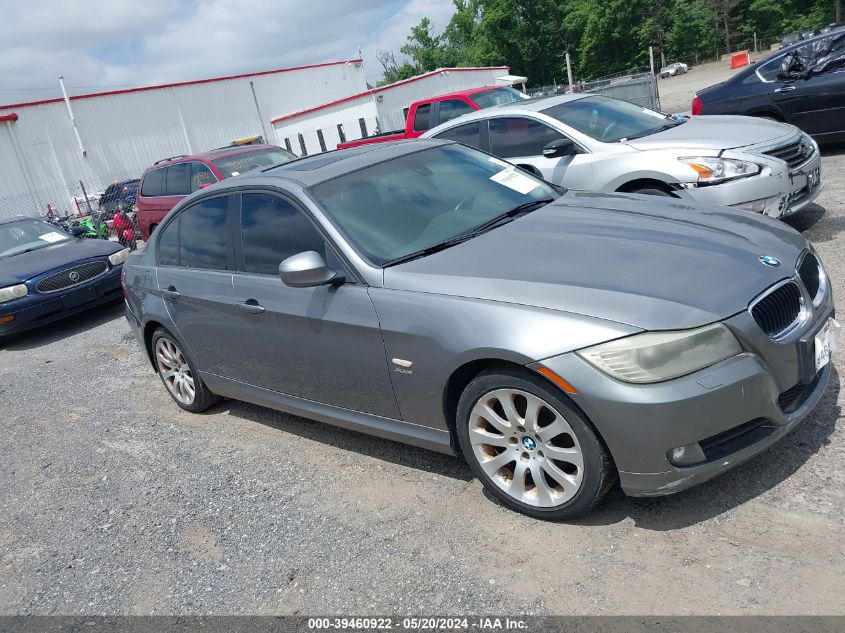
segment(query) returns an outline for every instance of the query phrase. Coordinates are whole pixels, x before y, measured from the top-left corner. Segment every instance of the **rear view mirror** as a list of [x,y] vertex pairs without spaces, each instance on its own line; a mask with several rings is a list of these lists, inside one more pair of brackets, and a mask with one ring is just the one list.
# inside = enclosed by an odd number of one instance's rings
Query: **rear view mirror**
[[579,153],[573,141],[569,139],[563,138],[562,139],[558,139],[547,144],[542,151],[543,156],[547,158],[555,158]]
[[282,282],[289,286],[298,288],[313,287],[334,283],[342,282],[344,277],[328,267],[322,256],[314,251],[305,251],[285,259],[279,266],[279,274]]

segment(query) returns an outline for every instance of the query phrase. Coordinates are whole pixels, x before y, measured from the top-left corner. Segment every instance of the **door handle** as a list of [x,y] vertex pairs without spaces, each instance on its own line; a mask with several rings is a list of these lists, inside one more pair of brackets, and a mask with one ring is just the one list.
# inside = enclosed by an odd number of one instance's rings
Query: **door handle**
[[171,286],[166,289],[160,291],[163,296],[167,298],[173,299],[177,299],[181,296],[179,292],[172,286]]
[[775,89],[774,92],[778,93],[782,93],[789,92],[797,89],[796,88],[795,86],[786,86],[784,87]]
[[240,302],[237,304],[239,308],[253,314],[259,314],[264,312],[265,308],[259,304],[256,300],[252,299],[242,302]]

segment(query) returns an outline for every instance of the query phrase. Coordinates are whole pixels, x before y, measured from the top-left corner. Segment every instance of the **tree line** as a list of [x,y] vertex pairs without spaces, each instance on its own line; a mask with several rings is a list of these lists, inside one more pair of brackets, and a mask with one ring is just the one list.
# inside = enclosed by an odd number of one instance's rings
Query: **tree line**
[[384,84],[443,67],[509,65],[515,74],[527,76],[532,86],[566,82],[565,56],[568,51],[578,81],[649,66],[648,47],[654,47],[655,63],[681,61],[691,64],[714,60],[724,53],[751,47],[756,33],[758,47],[767,49],[785,34],[813,29],[841,20],[841,0],[454,0],[455,12],[447,25],[439,33],[428,17],[412,28],[398,58],[394,51],[379,51],[378,58],[384,68]]

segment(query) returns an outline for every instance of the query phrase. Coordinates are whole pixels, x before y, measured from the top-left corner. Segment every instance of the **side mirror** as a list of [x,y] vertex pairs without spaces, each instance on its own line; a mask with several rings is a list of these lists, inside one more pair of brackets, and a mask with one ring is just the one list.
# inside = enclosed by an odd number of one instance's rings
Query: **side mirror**
[[322,256],[314,251],[305,251],[285,259],[279,266],[279,274],[282,281],[288,286],[297,288],[314,287],[343,281],[344,277],[328,267]]
[[542,151],[543,156],[547,158],[554,158],[576,154],[578,151],[573,141],[567,138],[563,138],[551,142],[544,147]]
[[70,232],[75,238],[79,238],[87,233],[87,229],[81,226],[74,226],[70,228]]

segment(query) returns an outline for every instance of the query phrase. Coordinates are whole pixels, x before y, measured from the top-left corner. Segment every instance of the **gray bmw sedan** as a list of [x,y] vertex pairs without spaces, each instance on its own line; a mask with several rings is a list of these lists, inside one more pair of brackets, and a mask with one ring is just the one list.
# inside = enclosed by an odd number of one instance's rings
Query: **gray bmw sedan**
[[487,489],[508,507],[535,517],[567,520],[591,509],[617,480],[628,495],[646,496],[673,493],[713,477],[775,444],[817,405],[828,383],[837,334],[830,288],[822,264],[806,239],[783,223],[722,207],[700,207],[685,201],[619,193],[563,192],[487,154],[453,143],[425,140],[373,145],[314,156],[227,180],[189,196],[169,213],[144,250],[130,256],[123,269],[127,319],[170,395],[186,411],[201,412],[222,397],[239,399],[418,446],[462,455]]

